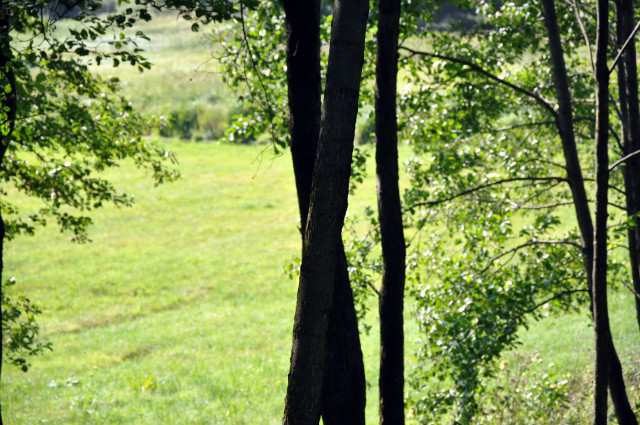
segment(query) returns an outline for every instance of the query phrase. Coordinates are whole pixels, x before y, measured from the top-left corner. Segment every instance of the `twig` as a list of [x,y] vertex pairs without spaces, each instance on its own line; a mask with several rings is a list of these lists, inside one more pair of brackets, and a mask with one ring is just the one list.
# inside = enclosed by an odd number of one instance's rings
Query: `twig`
[[592,71],[595,76],[595,66],[590,41],[587,34],[575,0],[572,0],[572,4],[576,18],[586,44],[587,49],[589,53],[589,57]]
[[577,243],[571,241],[561,240],[557,241],[551,240],[535,240],[533,241],[529,241],[525,243],[518,246],[514,247],[495,256],[490,259],[486,267],[479,272],[478,275],[484,273],[492,266],[494,262],[505,256],[509,254],[531,246],[547,244],[545,245],[559,245],[561,244],[573,246],[583,251],[584,247]]
[[640,299],[640,294],[632,287],[627,283],[623,280],[621,280],[621,283],[628,289],[639,299]]
[[526,314],[532,313],[539,308],[549,303],[550,302],[562,297],[576,293],[583,292],[588,292],[588,289],[576,289],[574,290],[569,290],[558,293],[547,299],[537,304],[532,307],[522,311],[515,317],[511,320],[509,324],[506,328],[506,331],[511,330],[513,326],[520,318]]

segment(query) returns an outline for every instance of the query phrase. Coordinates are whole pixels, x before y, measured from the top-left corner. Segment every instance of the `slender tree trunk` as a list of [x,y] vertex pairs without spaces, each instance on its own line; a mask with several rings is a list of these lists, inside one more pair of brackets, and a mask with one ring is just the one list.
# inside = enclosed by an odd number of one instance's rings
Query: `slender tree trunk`
[[608,89],[609,75],[607,63],[608,25],[608,0],[598,0],[597,6],[596,61],[595,60],[596,94],[596,160],[595,165],[596,179],[594,251],[592,296],[596,359],[595,364],[594,389],[594,425],[607,425],[607,411],[608,361],[611,335],[610,331],[607,306],[607,226],[608,182],[609,178],[608,163],[608,131],[609,123],[608,102],[609,94]]
[[[623,156],[640,149],[640,107],[638,99],[638,83],[635,40],[633,37],[626,48],[618,65],[618,77],[620,104],[623,117]],[[640,210],[640,173],[630,171],[640,169],[640,160],[636,157],[632,157],[624,164],[623,175],[625,185],[627,214],[637,223],[637,215]],[[635,22],[633,0],[616,0],[617,14],[617,34],[619,49],[632,33]],[[628,229],[628,239],[633,285],[635,292],[640,294],[640,226],[637,225]],[[640,327],[640,298],[634,296],[636,305],[636,319]]]
[[[313,170],[320,131],[321,103],[320,40],[319,34],[320,2],[316,0],[299,1],[284,0],[287,26],[287,72],[292,160],[296,182],[301,222],[301,229],[305,229],[309,206]],[[322,394],[321,413],[325,425],[337,425],[344,424],[365,425],[366,383],[356,315],[343,245],[339,245],[337,252],[333,305],[329,318],[327,341],[327,355]]]
[[283,424],[318,424],[320,416],[322,387],[324,378],[329,317],[332,306],[337,257],[344,218],[346,213],[352,149],[358,105],[358,98],[364,51],[364,39],[369,5],[367,0],[335,0],[330,47],[320,134],[313,175],[307,222],[304,231],[303,251],[293,335],[292,353]]
[[[557,126],[560,134],[565,161],[565,166],[574,204],[577,219],[584,248],[585,270],[591,273],[593,261],[593,225],[577,150],[573,122],[571,98],[566,68],[555,8],[554,0],[542,0],[544,11],[545,23],[547,30],[554,77],[554,82],[558,100],[558,111],[556,117]],[[589,290],[591,287],[591,281],[589,277]]]
[[[592,310],[594,302],[593,294],[594,236],[594,230],[576,146],[571,105],[571,98],[555,8],[553,0],[542,0],[545,23],[549,40],[549,44],[559,108],[556,117],[557,125],[561,138],[566,168],[580,232],[584,248],[584,264],[587,277],[587,282],[591,297]],[[608,345],[607,349],[608,355],[606,359],[608,367],[608,384],[618,420],[621,425],[638,425],[627,396],[621,365],[611,337],[603,341]]]
[[399,190],[396,107],[399,17],[401,8],[399,0],[378,0],[379,18],[377,38],[375,113],[377,192],[383,263],[382,281],[379,300],[380,332],[380,370],[379,381],[380,425],[404,425],[404,355],[403,306],[405,275],[405,243]]

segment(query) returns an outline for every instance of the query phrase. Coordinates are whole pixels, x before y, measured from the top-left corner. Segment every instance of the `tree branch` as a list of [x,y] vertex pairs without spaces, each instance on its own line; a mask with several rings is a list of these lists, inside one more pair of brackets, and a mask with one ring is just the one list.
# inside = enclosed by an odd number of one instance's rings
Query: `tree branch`
[[523,315],[532,313],[539,308],[559,298],[581,292],[588,292],[588,289],[577,289],[573,290],[569,290],[558,293],[531,307],[518,313],[518,315],[512,319],[506,329],[505,333],[512,329],[514,325]]
[[570,205],[574,204],[574,201],[561,201],[563,202],[559,202],[550,204],[538,205],[528,206],[524,206],[518,205],[516,209],[534,210],[545,209],[554,208],[559,206]]
[[621,57],[624,51],[625,51],[629,44],[633,39],[640,28],[640,21],[639,21],[619,51],[609,69],[609,74],[611,73],[617,64]]
[[623,285],[624,286],[634,294],[634,296],[640,299],[640,294],[632,287],[629,284],[623,280],[621,280],[621,282]]
[[404,50],[414,55],[426,56],[460,64],[466,66],[490,79],[495,81],[531,98],[535,100],[550,112],[555,118],[558,114],[553,107],[546,100],[536,93],[519,86],[511,82],[501,78],[489,72],[480,66],[464,59],[423,51],[413,49],[402,46],[398,49]]
[[[535,126],[556,125],[556,121],[542,121],[538,122],[533,122],[523,123],[505,127],[497,128],[489,128],[481,131],[481,133],[495,133],[508,131],[521,128]],[[473,133],[475,131],[471,129],[461,130],[454,130],[450,131],[455,134],[469,133]]]
[[411,205],[411,208],[422,206],[430,206],[439,204],[450,201],[457,198],[462,197],[486,188],[515,181],[546,181],[567,182],[567,178],[557,177],[521,177],[519,178],[511,178],[490,182],[458,193],[442,199],[432,201],[422,202]]
[[503,257],[512,253],[531,246],[546,244],[547,245],[562,245],[560,244],[569,245],[577,248],[582,251],[584,248],[583,246],[577,243],[570,241],[561,240],[557,241],[551,240],[533,240],[535,241],[530,241],[507,250],[489,259],[489,262],[486,267],[476,274],[477,275],[485,273],[496,261]]
[[595,75],[595,65],[592,51],[590,41],[587,34],[581,17],[580,16],[578,8],[575,0],[572,0],[572,4],[576,18],[584,39],[589,55],[590,63],[593,74]]
[[611,171],[619,165],[624,162],[630,158],[639,154],[640,154],[640,150],[637,150],[623,157],[616,161],[609,167],[609,171]]

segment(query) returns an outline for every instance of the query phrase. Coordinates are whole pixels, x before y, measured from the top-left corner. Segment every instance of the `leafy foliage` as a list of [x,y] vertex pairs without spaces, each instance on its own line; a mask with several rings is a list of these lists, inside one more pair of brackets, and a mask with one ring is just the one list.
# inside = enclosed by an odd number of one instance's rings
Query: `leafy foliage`
[[[407,166],[411,184],[405,195],[408,227],[414,231],[409,267],[418,306],[417,318],[423,334],[419,365],[415,371],[413,384],[417,392],[412,400],[424,423],[440,423],[448,417],[452,423],[470,423],[478,412],[483,412],[482,402],[502,354],[518,345],[518,329],[553,312],[561,312],[588,305],[582,242],[570,217],[572,203],[555,118],[555,92],[540,4],[533,2],[479,2],[460,2],[461,7],[475,7],[481,21],[473,28],[446,32],[424,31],[421,40],[429,40],[429,50],[406,45],[400,48],[409,82],[401,96],[402,133],[414,144],[417,155]],[[565,43],[578,141],[585,170],[592,170],[593,106],[593,79],[578,40],[582,40],[579,24],[570,5],[560,5],[559,17]],[[626,218],[612,213],[612,224],[625,224]],[[612,264],[610,273],[628,273]],[[611,244],[623,243],[619,235]]]
[[261,2],[254,10],[248,10],[241,5],[239,13],[233,16],[233,24],[220,31],[214,41],[220,44],[224,49],[220,59],[223,80],[235,93],[241,105],[239,113],[234,116],[225,133],[224,140],[228,142],[254,141],[263,135],[268,135],[276,152],[288,146],[289,137],[288,130],[288,107],[285,59],[286,55],[286,32],[285,17],[280,2],[274,1]]
[[43,353],[46,350],[52,350],[51,344],[40,341],[38,337],[39,331],[39,327],[36,321],[36,316],[41,312],[37,306],[31,303],[29,299],[25,297],[10,298],[5,295],[6,288],[15,285],[15,278],[11,278],[4,282],[0,297],[2,312],[2,322],[3,336],[2,345],[3,361],[16,366],[20,368],[23,372],[27,372],[30,366],[26,358]]
[[[42,19],[49,1],[3,3],[3,12],[10,23],[11,33],[6,35],[4,55],[10,59],[3,76],[4,86],[13,78],[16,92],[5,91],[6,97],[12,97],[16,105],[16,115],[0,174],[0,179],[24,194],[42,201],[43,207],[25,217],[5,198],[1,201],[6,218],[6,236],[8,240],[20,233],[32,234],[36,225],[44,225],[48,217],[53,217],[61,229],[71,231],[77,241],[87,241],[86,229],[92,220],[85,213],[108,202],[121,206],[131,205],[132,197],[120,192],[98,173],[129,157],[138,165],[148,169],[157,183],[174,180],[178,173],[164,165],[175,161],[174,155],[141,137],[153,123],[134,110],[128,101],[117,94],[119,81],[115,78],[104,79],[89,73],[89,66],[109,60],[114,67],[125,62],[142,70],[151,66],[140,54],[135,37],[126,37],[121,31],[132,26],[139,19],[150,19],[142,9],[135,11],[128,9],[122,14],[103,16],[93,13],[99,9],[99,2],[57,2],[58,8],[81,7],[72,26],[52,16]],[[141,32],[136,37],[145,37]]]
[[[134,198],[120,191],[100,173],[127,159],[148,170],[157,184],[178,178],[177,170],[166,166],[176,162],[174,155],[141,137],[154,123],[135,111],[127,100],[118,95],[119,81],[115,78],[102,78],[91,73],[89,66],[109,63],[115,67],[125,63],[143,71],[151,66],[136,43],[146,35],[139,31],[133,37],[124,34],[139,21],[152,19],[147,7],[159,7],[157,2],[136,1],[138,8],[128,7],[111,15],[99,15],[101,1],[60,0],[56,1],[32,0],[28,1],[4,1],[0,7],[2,25],[0,81],[2,108],[0,112],[0,123],[2,134],[2,165],[0,176],[2,184],[0,206],[4,214],[4,240],[10,240],[19,234],[33,234],[37,225],[45,225],[51,217],[62,230],[71,231],[76,242],[88,241],[87,228],[91,222],[88,212],[107,203],[122,206],[130,206]],[[2,288],[4,358],[27,371],[26,356],[39,353],[50,346],[37,341],[38,327],[34,318],[40,311],[25,298],[9,299]],[[41,207],[24,213],[7,198],[17,192],[40,201]]]

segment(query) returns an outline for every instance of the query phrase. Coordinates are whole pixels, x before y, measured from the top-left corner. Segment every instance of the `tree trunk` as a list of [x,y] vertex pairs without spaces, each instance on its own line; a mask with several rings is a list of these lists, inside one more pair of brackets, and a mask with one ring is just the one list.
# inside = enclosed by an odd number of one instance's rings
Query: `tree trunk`
[[594,250],[592,299],[595,342],[595,351],[594,402],[595,406],[594,425],[607,425],[607,409],[608,363],[611,334],[609,324],[607,305],[607,226],[608,182],[609,178],[608,163],[608,132],[609,122],[608,99],[608,89],[609,75],[607,63],[608,7],[608,0],[598,0],[597,6],[596,59],[595,63],[596,91],[596,159],[595,163],[596,181]]
[[[584,248],[584,264],[587,277],[587,282],[591,297],[592,311],[594,302],[593,298],[594,230],[576,146],[571,105],[571,98],[555,8],[553,0],[542,0],[545,24],[547,31],[554,76],[554,80],[559,106],[556,120],[561,139],[568,179],[570,186],[580,232]],[[604,341],[609,344],[607,348],[608,384],[618,420],[621,425],[637,425],[637,421],[628,399],[621,367],[619,359],[611,338]]]
[[[626,48],[618,65],[618,77],[620,104],[623,117],[623,156],[640,149],[640,107],[638,99],[638,83],[635,41],[633,37]],[[622,171],[625,185],[627,214],[631,218],[637,223],[637,215],[640,210],[640,175],[630,171],[640,169],[640,158],[632,157],[625,163]],[[634,21],[634,8],[632,0],[616,0],[617,14],[617,30],[618,46],[620,49],[633,31]],[[628,239],[633,285],[635,292],[640,294],[640,226],[637,225],[628,229]],[[640,298],[634,296],[636,305],[636,319],[640,327]]]
[[[565,161],[565,166],[574,204],[576,215],[584,249],[585,269],[590,274],[592,269],[593,259],[593,225],[577,150],[573,122],[571,97],[563,53],[562,44],[558,27],[557,17],[553,0],[542,0],[544,11],[545,23],[547,30],[554,77],[554,82],[558,100],[558,111],[556,117],[557,126],[560,134]],[[590,277],[588,278],[590,291],[591,285]]]
[[323,384],[321,403],[321,414],[324,425],[365,425],[366,387],[365,374],[354,302],[347,267],[347,262],[342,241],[339,241],[335,278],[334,303],[330,314],[327,341],[327,353]]
[[292,353],[283,424],[319,424],[322,387],[324,377],[329,317],[332,308],[337,258],[343,222],[346,213],[352,149],[358,105],[358,98],[364,51],[364,40],[368,11],[368,0],[335,0],[330,47],[320,134],[314,167],[308,217],[304,232],[303,251],[296,311],[294,319]]
[[404,425],[404,346],[403,323],[403,302],[405,278],[405,243],[399,190],[396,105],[399,19],[401,7],[399,0],[378,0],[379,18],[377,38],[375,113],[377,189],[378,207],[382,249],[383,269],[379,301],[380,331],[380,368],[379,383],[380,425]]
[[[320,2],[316,0],[300,1],[284,0],[287,26],[287,70],[291,147],[301,221],[301,229],[305,229],[309,206],[313,170],[320,131],[321,103],[320,41],[319,34]],[[327,341],[327,355],[322,394],[321,413],[325,425],[337,425],[344,424],[365,425],[366,384],[357,321],[350,284],[344,248],[340,243],[337,252],[333,305],[329,318]]]

